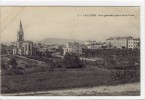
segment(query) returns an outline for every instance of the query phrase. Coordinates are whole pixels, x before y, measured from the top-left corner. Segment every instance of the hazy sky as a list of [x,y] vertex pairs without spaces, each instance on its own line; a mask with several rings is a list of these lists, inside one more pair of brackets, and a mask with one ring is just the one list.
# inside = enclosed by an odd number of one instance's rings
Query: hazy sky
[[[47,38],[65,38],[69,39],[86,40],[90,40],[105,41],[105,39],[110,37],[117,36],[128,36],[139,37],[140,35],[140,8],[138,7],[1,7],[1,19],[0,24],[1,40],[2,42],[7,41],[16,41],[17,32],[19,28],[19,23],[21,18],[23,26],[25,40],[39,40]],[[123,15],[121,14],[126,15],[128,16],[103,16],[106,15]],[[83,16],[86,14],[93,14],[97,16]],[[80,15],[82,16],[78,16],[78,14]],[[98,15],[103,15],[101,16]]]

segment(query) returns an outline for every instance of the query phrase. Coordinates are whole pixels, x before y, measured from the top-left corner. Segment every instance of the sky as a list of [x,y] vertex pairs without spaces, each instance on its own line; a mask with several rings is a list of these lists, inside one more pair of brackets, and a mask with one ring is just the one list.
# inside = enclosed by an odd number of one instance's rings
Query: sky
[[1,41],[4,42],[12,41],[16,41],[17,36],[17,32],[19,29],[19,24],[21,19],[23,27],[24,32],[24,36],[25,40],[30,40],[35,41],[44,39],[49,38],[63,38],[68,39],[85,40],[89,40],[104,41],[108,38],[110,37],[125,36],[132,36],[136,38],[140,38],[140,8],[138,7],[1,7],[0,14],[0,29]]

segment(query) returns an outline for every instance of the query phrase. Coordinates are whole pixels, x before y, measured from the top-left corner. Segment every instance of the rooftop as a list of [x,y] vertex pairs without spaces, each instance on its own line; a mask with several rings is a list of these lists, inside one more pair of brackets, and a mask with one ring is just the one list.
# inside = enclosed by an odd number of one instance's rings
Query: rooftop
[[71,43],[73,42],[68,42],[68,47],[72,47],[76,45],[81,45],[77,42],[75,42]]
[[116,40],[123,39],[134,38],[131,36],[126,36],[124,37],[111,37],[105,40],[111,40],[118,39]]

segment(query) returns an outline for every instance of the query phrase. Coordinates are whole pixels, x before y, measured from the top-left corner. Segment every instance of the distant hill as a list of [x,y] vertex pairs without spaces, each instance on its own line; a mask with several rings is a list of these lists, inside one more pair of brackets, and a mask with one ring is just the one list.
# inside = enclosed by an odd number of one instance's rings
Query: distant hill
[[49,45],[56,44],[66,44],[68,42],[80,42],[78,43],[83,44],[83,41],[79,40],[69,39],[55,38],[46,38],[48,39],[39,40],[41,41],[36,41],[36,43],[40,43]]
[[[79,42],[81,44],[85,43],[84,42],[84,41],[72,39],[68,39],[56,38],[48,38],[46,39],[45,39],[37,41],[32,41],[35,43],[40,43],[49,45],[58,44],[59,45],[60,44],[64,44],[64,45],[68,42]],[[11,45],[12,42],[8,41],[9,42],[1,42],[1,44],[10,45]]]

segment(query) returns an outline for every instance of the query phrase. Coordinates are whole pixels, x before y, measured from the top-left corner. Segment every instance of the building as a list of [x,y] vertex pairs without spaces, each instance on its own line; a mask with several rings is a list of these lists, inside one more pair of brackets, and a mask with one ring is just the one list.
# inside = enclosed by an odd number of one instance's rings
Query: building
[[108,48],[121,48],[119,49],[123,48],[127,48],[130,49],[139,48],[140,39],[131,37],[132,36],[127,36],[129,37],[111,37],[107,39],[106,38],[106,43]]
[[134,47],[139,49],[140,47],[140,39],[139,38],[135,38],[134,41]]
[[36,53],[36,51],[34,47],[33,46],[33,42],[31,41],[25,41],[24,38],[24,34],[22,24],[20,19],[20,26],[18,27],[20,27],[17,34],[17,41],[15,43],[15,47],[13,49],[13,55],[35,55]]
[[84,43],[86,46],[96,44],[96,41],[92,41],[90,39],[89,41],[85,41],[85,43]]
[[99,42],[93,41],[89,41],[91,40],[87,41],[83,44],[88,48],[86,49],[104,49],[102,48],[106,46],[106,43]]
[[68,42],[65,48],[63,48],[63,52],[64,56],[67,52],[71,53],[75,53],[80,55],[81,53],[82,55],[82,46],[77,42],[73,42],[75,43]]

